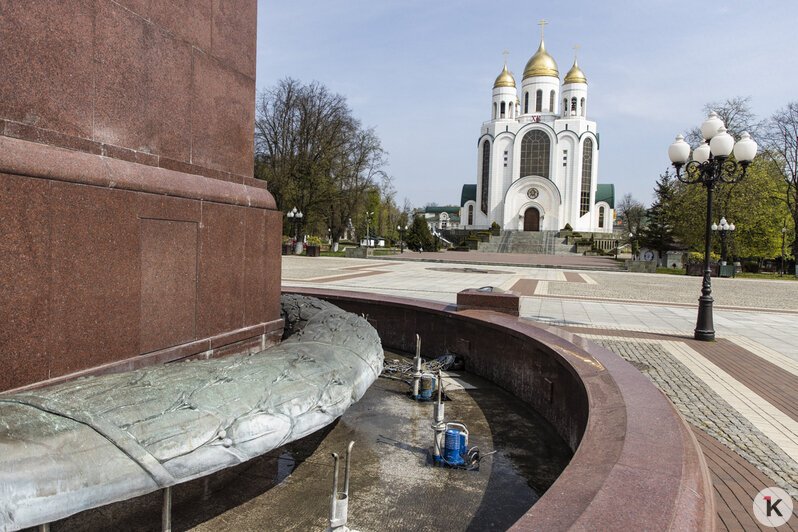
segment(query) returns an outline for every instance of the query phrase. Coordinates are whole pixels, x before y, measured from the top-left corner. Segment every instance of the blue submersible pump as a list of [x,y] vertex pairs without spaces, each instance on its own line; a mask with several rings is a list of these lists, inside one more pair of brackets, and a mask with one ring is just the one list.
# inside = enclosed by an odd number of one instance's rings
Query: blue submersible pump
[[465,466],[467,457],[471,463],[475,455],[468,448],[468,429],[463,423],[445,422],[444,405],[442,401],[443,389],[442,375],[439,370],[437,378],[438,387],[437,401],[434,408],[434,422],[432,426],[434,431],[433,458],[436,463],[451,467]]

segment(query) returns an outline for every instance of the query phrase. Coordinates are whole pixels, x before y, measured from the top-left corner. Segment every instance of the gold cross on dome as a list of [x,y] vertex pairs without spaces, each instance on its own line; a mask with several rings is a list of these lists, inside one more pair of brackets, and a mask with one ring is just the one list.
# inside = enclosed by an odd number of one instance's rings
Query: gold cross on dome
[[577,57],[578,53],[579,45],[575,45],[573,48],[575,51],[575,60]]
[[505,56],[504,58],[505,66],[507,63],[507,56],[509,53],[506,49],[501,53]]
[[546,24],[550,24],[544,19],[541,19],[541,22],[537,23],[537,24],[541,26],[541,38],[543,38],[544,34],[544,27]]

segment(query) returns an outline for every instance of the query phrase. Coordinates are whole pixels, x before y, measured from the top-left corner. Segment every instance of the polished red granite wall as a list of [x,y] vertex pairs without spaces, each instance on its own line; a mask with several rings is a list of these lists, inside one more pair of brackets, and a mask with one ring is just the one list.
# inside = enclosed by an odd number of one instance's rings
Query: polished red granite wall
[[0,66],[0,135],[13,137],[240,183],[252,179],[255,77],[256,0],[75,0],[68,2],[45,0],[0,3]]
[[0,391],[60,380],[92,372],[117,371],[194,356],[212,356],[259,349],[279,337],[280,216],[264,182],[253,179],[256,0],[80,0],[60,2],[34,0],[23,2],[0,2],[0,165],[0,384]]

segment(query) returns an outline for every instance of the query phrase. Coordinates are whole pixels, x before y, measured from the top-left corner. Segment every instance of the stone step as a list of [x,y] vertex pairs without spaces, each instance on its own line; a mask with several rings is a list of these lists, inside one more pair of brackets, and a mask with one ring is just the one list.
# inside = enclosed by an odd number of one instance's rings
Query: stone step
[[559,238],[557,231],[545,231],[535,232],[513,231],[508,230],[497,236],[491,236],[489,242],[480,242],[477,250],[481,252],[502,253],[538,254],[566,255],[575,254],[576,246],[567,244],[566,238]]

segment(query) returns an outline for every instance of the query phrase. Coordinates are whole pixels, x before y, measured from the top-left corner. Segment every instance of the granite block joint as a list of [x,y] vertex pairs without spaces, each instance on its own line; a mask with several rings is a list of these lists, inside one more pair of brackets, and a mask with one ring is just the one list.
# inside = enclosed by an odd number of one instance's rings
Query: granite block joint
[[32,125],[5,119],[0,119],[0,136],[23,140],[69,150],[112,158],[158,168],[177,171],[183,173],[197,175],[209,178],[266,189],[267,185],[264,180],[181,161],[143,151],[139,151],[124,147],[66,134]]
[[228,204],[260,208],[272,210],[276,208],[275,200],[265,187],[256,187],[244,184],[243,177],[237,182],[211,178],[198,174],[190,174],[147,165],[138,162],[106,157],[100,155],[61,148],[6,136],[0,136],[0,173],[70,182],[103,187],[196,199]]

